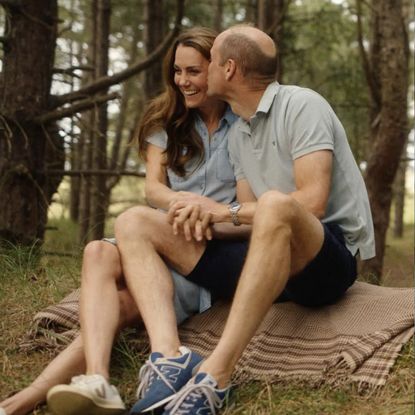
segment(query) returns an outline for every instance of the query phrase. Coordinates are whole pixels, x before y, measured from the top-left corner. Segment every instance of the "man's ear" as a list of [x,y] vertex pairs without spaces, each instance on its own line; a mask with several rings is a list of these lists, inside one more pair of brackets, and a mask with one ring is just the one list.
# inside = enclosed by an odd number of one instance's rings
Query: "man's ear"
[[236,72],[236,64],[234,60],[232,59],[228,59],[226,63],[225,74],[225,79],[228,81],[232,79]]

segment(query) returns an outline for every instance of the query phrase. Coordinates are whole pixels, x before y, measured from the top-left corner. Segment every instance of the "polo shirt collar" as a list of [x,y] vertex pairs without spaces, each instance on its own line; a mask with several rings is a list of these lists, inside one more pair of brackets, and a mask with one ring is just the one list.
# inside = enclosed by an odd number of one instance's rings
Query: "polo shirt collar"
[[264,92],[263,96],[262,96],[256,111],[255,115],[259,113],[264,113],[264,114],[268,113],[276,95],[278,92],[280,84],[276,81],[275,81],[268,85],[268,86]]

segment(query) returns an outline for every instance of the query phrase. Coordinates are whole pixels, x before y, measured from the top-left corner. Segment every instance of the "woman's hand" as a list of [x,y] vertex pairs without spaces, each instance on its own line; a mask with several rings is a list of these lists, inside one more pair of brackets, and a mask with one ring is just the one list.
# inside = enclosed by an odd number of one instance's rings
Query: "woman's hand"
[[175,192],[171,199],[169,204],[169,208],[173,206],[176,203],[182,201],[188,203],[197,203],[201,202],[204,197],[194,193],[185,191],[177,191],[179,192]]
[[198,202],[205,202],[205,205],[199,203],[187,200],[180,200],[171,205],[168,214],[168,221],[172,224],[174,235],[183,234],[188,241],[195,239],[196,241],[200,241],[204,239],[211,240],[212,238],[212,230],[211,226],[212,222],[212,214],[207,208],[207,204],[205,199],[211,200],[200,196]]

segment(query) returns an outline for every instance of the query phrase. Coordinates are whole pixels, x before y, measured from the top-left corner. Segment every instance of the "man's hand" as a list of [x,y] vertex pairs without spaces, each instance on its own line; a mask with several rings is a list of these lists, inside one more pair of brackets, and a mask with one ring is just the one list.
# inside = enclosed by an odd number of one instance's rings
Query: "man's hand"
[[184,197],[172,204],[168,212],[168,221],[173,225],[173,231],[176,235],[182,232],[187,240],[191,240],[193,238],[199,241],[204,238],[208,239],[212,239],[212,233],[211,224],[220,220],[220,210],[227,207],[204,196],[198,196],[195,198],[190,198]]

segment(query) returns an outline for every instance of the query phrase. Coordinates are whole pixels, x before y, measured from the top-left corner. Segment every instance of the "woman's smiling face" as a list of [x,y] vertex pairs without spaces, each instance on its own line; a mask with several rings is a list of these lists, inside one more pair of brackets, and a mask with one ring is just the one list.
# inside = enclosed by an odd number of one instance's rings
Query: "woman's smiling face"
[[174,81],[183,95],[185,100],[185,105],[189,108],[199,108],[205,104],[208,98],[207,93],[208,86],[207,83],[207,78],[209,62],[201,53],[192,47],[178,45],[175,55],[174,68]]

